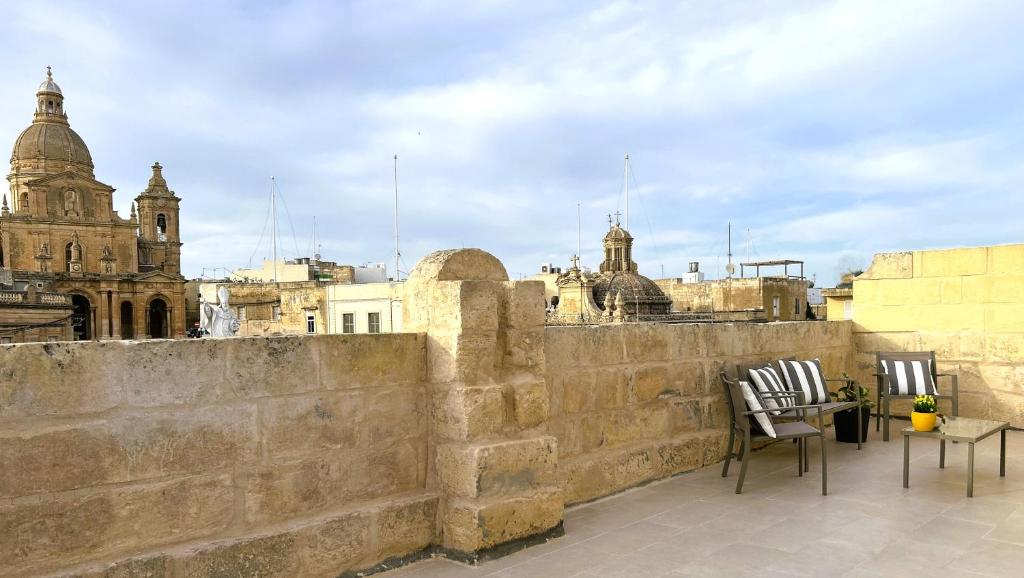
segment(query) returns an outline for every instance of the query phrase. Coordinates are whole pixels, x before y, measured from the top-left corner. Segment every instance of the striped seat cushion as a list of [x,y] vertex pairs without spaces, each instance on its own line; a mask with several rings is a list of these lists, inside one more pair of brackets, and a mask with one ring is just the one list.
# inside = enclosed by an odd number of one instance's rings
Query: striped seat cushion
[[822,404],[831,401],[826,385],[825,377],[823,373],[819,358],[807,361],[783,360],[779,361],[788,386],[793,391],[803,391],[805,403],[810,404]]
[[[747,381],[739,381],[739,383],[743,396],[749,410],[755,411],[765,409],[766,407],[763,400],[755,388]],[[773,438],[777,436],[769,416],[764,412],[751,415],[752,423],[765,434]]]
[[887,374],[889,382],[889,394],[894,395],[938,395],[938,391],[931,372],[931,361],[916,360],[912,361],[906,361],[887,359],[881,361],[883,373]]
[[[769,365],[758,369],[749,369],[748,373],[751,381],[760,393],[765,394],[791,393],[791,390],[787,389],[775,369]],[[773,397],[769,395],[762,396],[766,408],[774,410],[773,414],[777,415],[796,405],[796,401],[793,396],[781,397]]]

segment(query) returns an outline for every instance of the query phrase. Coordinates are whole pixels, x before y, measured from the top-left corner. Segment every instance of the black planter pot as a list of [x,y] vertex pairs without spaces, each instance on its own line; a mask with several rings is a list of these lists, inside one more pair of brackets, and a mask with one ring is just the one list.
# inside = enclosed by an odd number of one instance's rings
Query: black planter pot
[[[850,443],[857,443],[857,409],[852,409],[833,413],[833,419],[836,438],[837,442]],[[870,408],[862,407],[861,414],[862,437],[861,442],[867,442],[868,426],[870,418]]]

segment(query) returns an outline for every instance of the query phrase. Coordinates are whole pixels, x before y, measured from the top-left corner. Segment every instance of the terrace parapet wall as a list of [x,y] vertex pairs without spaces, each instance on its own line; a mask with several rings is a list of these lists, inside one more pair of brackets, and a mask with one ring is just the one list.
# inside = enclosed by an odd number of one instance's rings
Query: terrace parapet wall
[[[888,253],[876,254],[869,269],[856,278],[853,285],[854,341],[856,349],[857,378],[875,393],[875,353],[879,351],[936,351],[939,371],[959,375],[960,415],[1008,421],[1015,427],[1024,427],[1024,244],[998,246]],[[897,401],[893,403],[893,414],[910,414],[909,402]],[[950,410],[943,402],[939,411]],[[940,381],[940,386],[949,387],[948,381]]]
[[438,552],[470,561],[559,534],[565,504],[581,502],[718,461],[723,454],[728,415],[718,371],[739,363],[795,355],[821,358],[830,374],[846,372],[853,358],[850,322],[661,325],[644,323],[586,327],[545,327],[543,282],[509,281],[502,263],[480,249],[435,252],[420,262],[408,279],[403,334],[296,336],[165,341],[0,345],[0,576],[148,576],[156,578],[216,575],[334,577]]

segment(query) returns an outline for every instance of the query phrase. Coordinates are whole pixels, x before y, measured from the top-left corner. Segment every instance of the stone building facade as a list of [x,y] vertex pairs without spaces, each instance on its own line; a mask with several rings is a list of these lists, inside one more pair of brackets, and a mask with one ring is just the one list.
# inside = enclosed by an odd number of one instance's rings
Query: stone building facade
[[154,164],[148,186],[135,200],[130,217],[124,219],[113,210],[114,188],[95,179],[92,157],[82,138],[70,127],[61,90],[49,72],[36,93],[36,108],[32,124],[17,137],[11,157],[10,195],[5,195],[0,215],[0,265],[13,271],[15,276],[70,296],[73,308],[73,339],[166,338],[184,334],[184,279],[180,273],[179,198],[168,188],[159,163]]
[[672,298],[673,311],[679,313],[713,313],[716,320],[751,321],[793,321],[806,319],[807,293],[809,282],[805,279],[785,277],[759,276],[761,277],[733,278],[695,282],[687,282],[682,279],[659,279],[655,283]]

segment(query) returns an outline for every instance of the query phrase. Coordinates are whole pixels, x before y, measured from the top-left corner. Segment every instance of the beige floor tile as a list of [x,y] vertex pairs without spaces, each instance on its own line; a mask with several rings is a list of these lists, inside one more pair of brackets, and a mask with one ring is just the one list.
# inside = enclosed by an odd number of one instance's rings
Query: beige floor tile
[[955,570],[975,572],[990,576],[1006,577],[1015,576],[1021,576],[1024,568],[1024,548],[1015,545],[984,541],[979,546],[964,554],[949,563],[948,567]]

